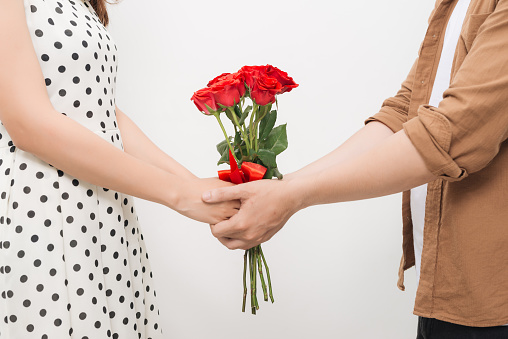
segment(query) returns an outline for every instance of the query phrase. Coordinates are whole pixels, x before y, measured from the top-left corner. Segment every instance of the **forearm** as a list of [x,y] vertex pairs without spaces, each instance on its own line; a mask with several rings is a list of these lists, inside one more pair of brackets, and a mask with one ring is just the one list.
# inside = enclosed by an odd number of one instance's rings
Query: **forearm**
[[390,128],[379,122],[374,121],[369,123],[357,132],[336,149],[323,157],[295,172],[286,175],[285,178],[292,179],[299,177],[304,177],[313,175],[333,166],[336,166],[370,150],[378,145],[382,141],[394,134]]
[[[0,65],[0,119],[13,142],[20,152],[26,151],[79,180],[148,200],[163,204],[190,218],[207,223],[217,223],[228,218],[237,213],[239,202],[212,204],[204,204],[201,200],[201,193],[205,190],[232,185],[216,179],[209,180],[178,176],[125,152],[109,142],[76,121],[56,110],[48,94],[54,95],[54,91],[49,91],[26,23],[24,2],[14,1],[0,1],[0,54],[2,58]],[[127,140],[128,146],[132,149],[132,142]]]
[[77,122],[57,112],[48,110],[39,114],[31,114],[31,117],[17,126],[18,135],[22,134],[18,147],[34,155],[66,173],[96,185],[112,189],[144,199],[163,204],[172,208],[177,208],[178,202],[178,192],[182,190],[183,182],[176,176],[120,150]]
[[404,132],[400,131],[369,147],[369,143],[358,140],[358,144],[370,149],[355,157],[352,153],[347,161],[328,162],[326,166],[315,166],[312,173],[303,174],[281,180],[262,180],[225,189],[217,189],[203,194],[204,201],[211,203],[240,199],[242,203],[239,213],[231,218],[212,227],[212,233],[226,246],[231,249],[247,249],[268,240],[279,231],[291,216],[299,210],[314,205],[373,198],[403,191],[434,180],[435,176],[429,171],[420,155]]
[[125,152],[139,159],[155,166],[177,176],[184,178],[196,178],[193,174],[154,144],[130,118],[117,107],[116,106],[117,120],[119,129],[120,129]]
[[427,168],[420,155],[403,130],[395,134],[381,141],[378,145],[346,162],[338,163],[330,167],[324,168],[315,175],[299,177],[289,181],[287,186],[289,191],[288,196],[299,197],[295,200],[296,210],[313,205],[365,199],[383,196],[404,191],[431,181],[436,178]]

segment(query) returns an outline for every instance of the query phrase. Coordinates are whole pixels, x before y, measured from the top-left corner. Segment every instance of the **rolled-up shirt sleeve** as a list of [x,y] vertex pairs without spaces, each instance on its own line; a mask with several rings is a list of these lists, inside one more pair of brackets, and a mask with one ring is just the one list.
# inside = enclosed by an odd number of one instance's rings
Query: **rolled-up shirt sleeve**
[[[377,121],[383,123],[395,133],[403,129],[403,124],[408,121],[408,117],[409,107],[411,100],[416,71],[419,59],[419,54],[409,72],[396,95],[385,100],[379,112],[365,120],[365,124],[373,121]],[[429,25],[439,3],[437,0],[435,6],[428,19]]]
[[443,94],[443,98],[438,107],[423,105],[419,107],[417,117],[403,123],[403,129],[424,160],[429,170],[435,175],[446,180],[453,181],[461,180],[471,173],[477,172],[487,166],[498,153],[501,145],[508,138],[508,0],[499,1],[495,11],[488,16],[480,27],[469,51],[460,67],[457,71],[450,86]]
[[418,59],[417,59],[413,65],[406,79],[405,79],[396,95],[385,100],[379,112],[365,120],[365,124],[373,121],[377,121],[383,123],[395,133],[402,130],[404,123],[408,121],[408,114],[412,91],[412,87],[415,75]]

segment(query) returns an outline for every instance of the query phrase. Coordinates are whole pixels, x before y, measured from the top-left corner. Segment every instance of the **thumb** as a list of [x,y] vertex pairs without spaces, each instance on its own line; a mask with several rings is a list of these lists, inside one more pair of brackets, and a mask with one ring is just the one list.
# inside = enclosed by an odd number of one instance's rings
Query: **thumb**
[[242,195],[240,190],[237,185],[232,187],[228,187],[216,189],[207,191],[202,194],[202,200],[207,203],[217,203],[229,201],[234,200],[240,200]]

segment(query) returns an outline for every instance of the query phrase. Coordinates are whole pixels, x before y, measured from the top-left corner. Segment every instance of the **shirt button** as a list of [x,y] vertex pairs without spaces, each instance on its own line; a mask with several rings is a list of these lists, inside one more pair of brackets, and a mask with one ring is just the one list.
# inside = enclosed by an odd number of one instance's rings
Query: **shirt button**
[[421,84],[424,84],[425,81],[423,80],[422,79]]

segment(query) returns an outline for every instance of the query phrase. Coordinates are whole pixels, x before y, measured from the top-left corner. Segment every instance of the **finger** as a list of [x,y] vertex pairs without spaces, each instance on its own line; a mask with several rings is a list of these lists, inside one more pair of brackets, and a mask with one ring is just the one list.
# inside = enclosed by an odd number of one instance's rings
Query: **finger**
[[257,240],[252,240],[246,239],[242,237],[242,233],[237,235],[233,235],[226,237],[217,237],[218,240],[225,246],[230,249],[242,249],[246,250],[254,247],[258,245],[262,242],[264,242],[264,239],[263,241]]
[[232,187],[220,188],[204,192],[202,195],[202,200],[207,203],[216,203],[234,200],[241,200],[242,196],[242,191],[237,185]]
[[231,207],[234,209],[239,210],[241,206],[241,204],[240,200],[232,200],[234,201],[230,201]]
[[222,215],[222,218],[216,222],[220,222],[224,220],[228,220],[238,213],[239,211],[239,209],[232,208],[228,208],[227,211],[226,209]]
[[235,225],[235,220],[233,220],[237,214],[235,214],[230,218],[219,222],[214,225],[211,225],[211,231],[214,237],[218,238],[230,237],[232,236],[231,231],[231,226]]
[[217,212],[218,210],[219,216],[219,220],[217,220],[217,224],[219,222],[230,218],[238,213],[240,209],[240,203],[237,201],[230,201],[232,202],[224,203],[220,203],[225,205],[218,205],[217,207],[213,207],[215,205],[211,205]]
[[244,241],[239,240],[225,237],[218,238],[218,240],[226,247],[231,250],[243,249],[247,249]]
[[213,234],[216,238],[225,237],[239,239],[244,239],[244,235],[245,229],[241,225],[242,221],[241,215],[242,211],[240,210],[238,213],[225,220],[222,220],[214,225],[211,229]]
[[[226,237],[221,237],[217,239],[220,241],[224,239],[227,240],[232,240],[232,238]],[[210,225],[209,224],[210,228],[211,231],[213,236],[213,228],[215,225],[216,224],[211,224]]]

